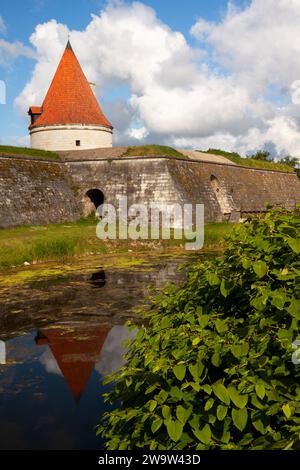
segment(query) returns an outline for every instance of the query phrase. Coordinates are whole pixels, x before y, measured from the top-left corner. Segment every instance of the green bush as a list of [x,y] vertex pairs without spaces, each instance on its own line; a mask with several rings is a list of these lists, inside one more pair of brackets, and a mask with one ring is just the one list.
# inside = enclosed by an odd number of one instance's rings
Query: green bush
[[150,307],[144,315],[144,323],[127,352],[127,365],[107,381],[114,381],[114,389],[105,396],[108,401],[118,404],[118,408],[106,414],[97,432],[105,438],[108,449],[267,449],[300,449],[300,366],[292,362],[293,341],[299,338],[300,302],[300,220],[297,213],[276,212],[269,212],[264,218],[255,218],[237,227],[231,235],[224,256],[211,261],[199,262],[193,266],[183,287],[169,286],[152,300]]

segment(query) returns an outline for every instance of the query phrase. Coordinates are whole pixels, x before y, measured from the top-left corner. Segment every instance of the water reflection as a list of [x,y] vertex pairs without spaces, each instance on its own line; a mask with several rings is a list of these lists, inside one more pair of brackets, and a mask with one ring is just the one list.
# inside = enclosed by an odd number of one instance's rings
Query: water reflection
[[89,282],[93,287],[100,288],[104,287],[104,286],[106,283],[106,278],[105,271],[101,268],[99,268],[99,271],[93,273],[90,278],[89,281]]
[[149,285],[160,287],[168,280],[179,282],[185,274],[176,270],[179,260],[160,259],[152,266],[121,269],[105,269],[98,267],[92,274],[88,272],[76,273],[56,282],[38,281],[19,286],[17,296],[15,286],[0,289],[0,398],[0,449],[100,449],[101,441],[95,436],[95,426],[100,422],[101,416],[108,408],[101,395],[109,389],[101,384],[102,378],[118,369],[124,362],[124,341],[136,334],[123,325],[128,318],[134,318],[133,309],[146,295]]
[[101,415],[107,408],[102,399],[102,393],[108,389],[101,385],[102,378],[107,374],[119,368],[123,362],[124,348],[124,340],[133,336],[125,325],[110,326],[106,324],[95,323],[91,317],[88,322],[59,323],[24,336],[7,341],[7,365],[0,366],[0,449],[95,449],[101,447],[101,442],[95,435],[95,427],[99,422]]
[[53,359],[48,356],[49,361],[47,364],[47,357],[43,356],[42,358],[47,370],[55,371],[55,373],[60,372],[64,378],[74,399],[78,403],[86,387],[92,372],[96,364],[100,359],[100,354],[108,333],[112,327],[105,325],[82,325],[75,325],[66,326],[57,326],[53,328],[44,329],[39,331],[35,339],[37,345],[48,345],[57,364],[57,367],[53,367]]
[[5,364],[6,362],[6,346],[4,341],[0,340],[0,364]]

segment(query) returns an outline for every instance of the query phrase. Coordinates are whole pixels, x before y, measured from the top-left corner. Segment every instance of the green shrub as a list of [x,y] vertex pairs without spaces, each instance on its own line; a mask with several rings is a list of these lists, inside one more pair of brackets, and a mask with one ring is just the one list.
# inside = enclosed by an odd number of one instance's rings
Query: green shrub
[[298,214],[275,211],[262,218],[252,219],[234,229],[223,257],[204,262],[200,261],[193,266],[183,287],[169,286],[152,300],[150,307],[144,314],[144,321],[127,354],[127,365],[107,381],[114,381],[114,389],[105,398],[120,407],[106,414],[98,431],[105,439],[108,449],[258,449],[300,449],[300,366],[293,363],[293,341],[299,337],[300,303],[300,221]]

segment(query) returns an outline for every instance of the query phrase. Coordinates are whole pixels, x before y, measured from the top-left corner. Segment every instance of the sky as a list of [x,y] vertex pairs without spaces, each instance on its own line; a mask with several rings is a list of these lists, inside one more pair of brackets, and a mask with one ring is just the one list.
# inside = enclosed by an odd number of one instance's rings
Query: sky
[[[97,84],[97,95],[103,110],[114,126],[114,145],[139,145],[147,143],[159,143],[175,147],[200,149],[217,148],[248,155],[262,149],[270,151],[277,159],[289,155],[300,157],[300,0],[188,0],[184,1],[154,0],[136,2],[119,0],[23,0],[0,3],[0,144],[29,145],[27,109],[32,105],[41,105],[69,36],[74,50],[88,79]],[[6,90],[6,102],[4,105],[3,84]]]

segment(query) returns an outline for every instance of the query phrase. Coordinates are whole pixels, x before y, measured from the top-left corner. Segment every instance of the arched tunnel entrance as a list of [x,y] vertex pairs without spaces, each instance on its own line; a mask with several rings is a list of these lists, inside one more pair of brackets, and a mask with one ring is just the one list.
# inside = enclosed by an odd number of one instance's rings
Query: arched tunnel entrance
[[105,197],[103,191],[97,188],[92,188],[94,189],[90,189],[85,193],[84,202],[83,213],[84,217],[86,217],[92,213],[96,212],[98,207],[102,205],[104,203]]
[[231,197],[228,195],[226,190],[222,185],[219,180],[215,175],[211,175],[210,180],[211,185],[219,205],[222,215],[225,216],[230,217],[231,211],[232,213],[232,208]]

